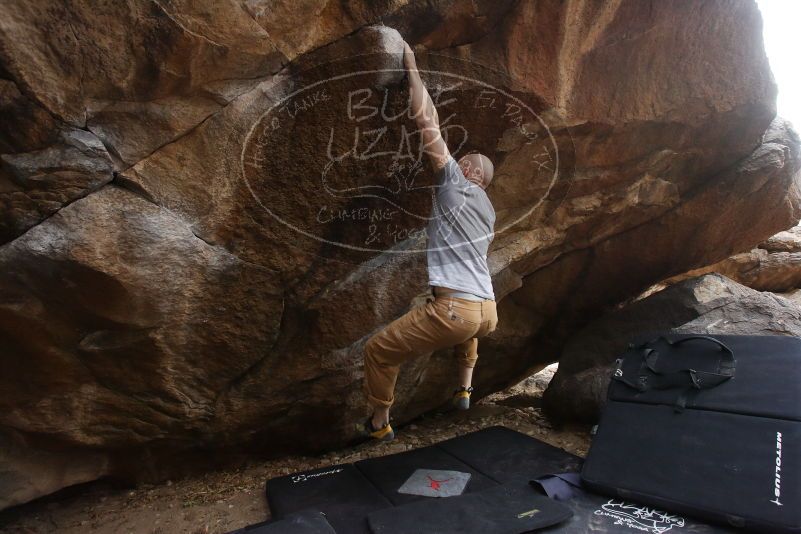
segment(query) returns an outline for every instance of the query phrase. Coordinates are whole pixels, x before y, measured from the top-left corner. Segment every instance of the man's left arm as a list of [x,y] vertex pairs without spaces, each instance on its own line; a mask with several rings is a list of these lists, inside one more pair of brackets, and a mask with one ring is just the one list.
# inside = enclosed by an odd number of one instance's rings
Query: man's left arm
[[404,65],[408,73],[411,108],[415,122],[422,135],[424,152],[431,158],[435,171],[441,170],[447,162],[450,155],[448,148],[441,134],[439,118],[436,108],[420,76],[416,63],[414,53],[408,43],[404,43]]

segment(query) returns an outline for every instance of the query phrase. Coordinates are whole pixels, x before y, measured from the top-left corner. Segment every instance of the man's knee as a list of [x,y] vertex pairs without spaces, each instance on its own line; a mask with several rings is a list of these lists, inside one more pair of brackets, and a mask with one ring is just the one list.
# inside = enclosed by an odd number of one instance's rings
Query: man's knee
[[374,335],[369,338],[365,344],[364,349],[364,353],[365,359],[370,359],[374,361],[377,353],[376,348],[376,336]]
[[380,333],[369,338],[364,347],[364,357],[365,365],[369,365],[374,367],[390,365],[393,363],[387,360],[382,351],[379,339]]

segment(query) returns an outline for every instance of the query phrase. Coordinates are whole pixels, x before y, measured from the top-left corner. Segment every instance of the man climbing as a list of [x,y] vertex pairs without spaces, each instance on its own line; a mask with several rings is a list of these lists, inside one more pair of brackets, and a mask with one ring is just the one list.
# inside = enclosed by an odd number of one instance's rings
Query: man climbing
[[452,403],[459,409],[469,409],[472,377],[477,357],[478,339],[495,330],[497,323],[496,305],[487,260],[488,245],[494,236],[495,211],[485,191],[492,179],[494,166],[486,156],[476,153],[466,155],[455,161],[442,137],[437,111],[418,71],[414,54],[409,45],[405,44],[403,61],[408,74],[412,114],[423,141],[423,150],[431,158],[436,174],[436,195],[431,218],[427,227],[427,261],[430,293],[424,305],[418,306],[391,323],[367,341],[365,348],[364,370],[365,376],[363,390],[374,413],[359,427],[363,435],[384,441],[394,440],[394,432],[390,424],[389,410],[394,401],[394,390],[400,364],[410,358],[453,346],[459,366],[459,387],[453,392]]

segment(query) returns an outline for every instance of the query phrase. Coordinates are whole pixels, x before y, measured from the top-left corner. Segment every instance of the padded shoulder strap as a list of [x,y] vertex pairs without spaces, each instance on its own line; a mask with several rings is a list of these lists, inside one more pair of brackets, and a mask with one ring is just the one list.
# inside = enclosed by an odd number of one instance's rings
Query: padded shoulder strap
[[[666,389],[677,388],[686,390],[678,397],[676,406],[678,410],[683,410],[691,392],[715,387],[732,378],[735,374],[736,364],[733,351],[722,342],[710,336],[698,335],[684,337],[673,341],[665,335],[637,346],[631,346],[641,358],[641,364],[636,376],[626,376],[623,364],[623,360],[619,360],[613,378],[640,392],[644,392],[653,389]],[[701,371],[691,368],[668,372],[660,368],[659,362],[660,354],[654,347],[660,340],[673,347],[678,347],[689,340],[704,340],[714,343],[718,348],[719,353],[716,371]]]
[[733,351],[719,340],[710,336],[700,335],[693,335],[673,340],[664,336],[660,336],[659,340],[664,340],[669,346],[676,347],[690,340],[705,340],[717,345],[721,353],[717,363],[717,372],[699,371],[692,368],[685,369],[670,373],[666,373],[659,370],[657,362],[660,354],[654,349],[648,350],[644,357],[645,366],[660,379],[654,381],[654,389],[662,389],[684,385],[697,389],[705,389],[717,386],[734,376],[736,364]]

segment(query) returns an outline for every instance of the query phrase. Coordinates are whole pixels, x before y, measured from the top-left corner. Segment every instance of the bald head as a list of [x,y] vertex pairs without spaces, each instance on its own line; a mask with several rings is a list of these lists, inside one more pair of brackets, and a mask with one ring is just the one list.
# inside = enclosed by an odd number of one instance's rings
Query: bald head
[[459,159],[458,164],[466,178],[470,181],[478,185],[484,189],[489,186],[494,174],[494,166],[490,160],[482,154],[476,153],[466,155]]

